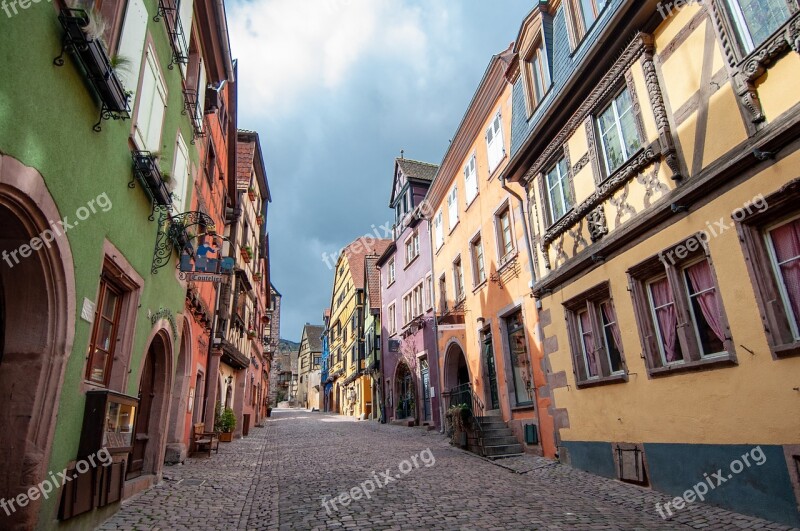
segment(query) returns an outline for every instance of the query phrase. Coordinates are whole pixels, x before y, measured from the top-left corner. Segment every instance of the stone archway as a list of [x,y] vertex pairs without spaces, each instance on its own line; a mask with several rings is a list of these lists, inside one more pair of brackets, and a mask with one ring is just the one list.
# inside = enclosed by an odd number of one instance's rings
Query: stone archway
[[164,462],[171,463],[183,462],[186,456],[189,435],[186,431],[186,424],[188,412],[188,394],[192,379],[191,368],[192,352],[191,329],[188,320],[184,320],[184,324],[179,351],[176,370],[171,392],[167,446]]
[[[8,156],[0,155],[0,304],[0,422],[5,434],[0,441],[0,498],[9,500],[44,480],[52,445],[66,361],[73,347],[75,320],[74,277],[72,256],[67,238],[52,229],[48,221],[62,218],[40,174]],[[9,518],[3,513],[3,529],[35,529],[40,504],[38,500],[17,509]],[[33,237],[40,237],[46,244],[24,256],[20,252],[21,245],[30,245]]]
[[445,358],[444,383],[445,388],[449,390],[462,385],[470,383],[470,378],[468,365],[462,348],[457,342],[453,342],[447,347]]
[[166,444],[166,423],[168,419],[169,394],[172,370],[172,344],[166,330],[162,328],[155,334],[146,353],[140,373],[139,394],[139,405],[135,428],[135,441],[130,460],[127,478],[131,479],[144,475],[158,476],[161,472]]

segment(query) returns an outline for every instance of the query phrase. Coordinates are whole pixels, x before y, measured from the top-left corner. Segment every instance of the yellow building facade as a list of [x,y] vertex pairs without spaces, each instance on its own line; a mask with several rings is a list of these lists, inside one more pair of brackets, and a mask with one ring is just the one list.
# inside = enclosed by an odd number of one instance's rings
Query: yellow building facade
[[331,303],[331,315],[328,329],[329,353],[329,378],[333,379],[331,399],[332,411],[359,418],[367,418],[373,410],[372,398],[373,380],[365,371],[364,330],[365,308],[364,267],[366,255],[380,256],[389,245],[390,240],[381,240],[370,237],[364,237],[356,240],[342,250],[336,262]]
[[796,1],[752,2],[732,0],[682,3],[591,2],[593,13],[574,9],[571,2],[548,2],[536,8],[523,24],[510,77],[515,86],[512,157],[505,176],[525,188],[536,272],[535,290],[549,383],[553,396],[559,457],[575,466],[681,496],[709,474],[723,470],[725,483],[709,490],[704,501],[793,525],[800,525],[798,475],[800,459],[800,287],[795,271],[800,261],[800,135],[800,98],[795,86],[800,67],[800,18]]

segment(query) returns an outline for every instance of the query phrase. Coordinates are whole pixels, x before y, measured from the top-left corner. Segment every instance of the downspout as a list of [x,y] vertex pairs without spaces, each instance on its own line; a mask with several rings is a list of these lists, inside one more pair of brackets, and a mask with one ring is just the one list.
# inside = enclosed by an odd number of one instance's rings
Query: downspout
[[[531,247],[531,237],[527,220],[527,213],[523,198],[507,185],[505,175],[500,175],[500,181],[503,189],[516,198],[519,203],[524,234],[525,247],[527,252],[531,283],[529,286],[531,292],[530,296],[533,297],[533,284],[536,278],[533,254]],[[534,400],[537,423],[541,432],[541,426],[540,409],[538,401],[538,393],[533,372],[532,370],[531,376],[533,384]],[[540,322],[538,318],[538,303],[536,307],[537,312],[536,325],[536,334],[541,343],[543,337],[543,333]]]
[[442,413],[442,404],[443,376],[439,362],[441,354],[439,350],[439,338],[436,299],[436,282],[434,270],[434,256],[435,252],[434,243],[434,236],[432,228],[432,219],[424,218],[428,225],[430,244],[431,296],[433,315],[434,345],[436,357],[439,392],[439,407],[440,433],[445,433],[444,415]]

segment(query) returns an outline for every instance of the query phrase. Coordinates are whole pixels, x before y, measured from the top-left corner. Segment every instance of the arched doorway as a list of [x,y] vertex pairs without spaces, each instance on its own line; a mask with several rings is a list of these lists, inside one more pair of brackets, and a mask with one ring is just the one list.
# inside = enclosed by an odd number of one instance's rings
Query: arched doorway
[[468,404],[471,408],[472,400],[469,370],[462,348],[457,343],[453,342],[448,348],[446,352],[445,363],[444,380],[445,386],[450,397],[448,405]]
[[147,352],[140,376],[139,393],[139,406],[135,427],[135,438],[128,469],[127,479],[131,479],[147,474],[156,474],[160,471],[163,460],[164,432],[168,403],[169,376],[171,367],[171,347],[165,333],[161,330],[153,339]]
[[415,380],[407,364],[402,361],[398,366],[395,372],[395,393],[396,399],[395,418],[399,420],[403,419],[412,418],[416,420],[417,414],[416,406],[417,402],[416,395],[416,387]]
[[[74,335],[75,291],[71,252],[66,237],[56,237],[47,220],[61,217],[41,177],[35,170],[25,167],[13,158],[0,155],[0,305],[0,423],[5,433],[0,439],[0,499],[11,499],[40,483],[45,477],[51,449],[66,360],[72,349]],[[19,508],[9,516],[2,514],[3,529],[35,529],[40,500]],[[30,243],[35,236],[48,243],[26,256],[20,254],[21,245]]]
[[188,398],[191,376],[189,372],[191,363],[191,335],[189,323],[185,321],[179,352],[176,371],[171,393],[170,410],[170,421],[168,443],[166,455],[166,461],[171,463],[182,462],[186,454],[189,435],[186,430],[188,407]]

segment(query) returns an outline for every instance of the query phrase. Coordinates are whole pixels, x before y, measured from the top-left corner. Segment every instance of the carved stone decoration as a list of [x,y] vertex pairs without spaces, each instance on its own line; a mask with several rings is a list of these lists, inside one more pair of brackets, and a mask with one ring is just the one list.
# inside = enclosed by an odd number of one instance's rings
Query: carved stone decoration
[[588,152],[582,156],[575,164],[572,169],[572,174],[575,175],[579,173],[587,164],[588,166],[590,159]]
[[536,175],[540,173],[542,169],[562,147],[597,105],[611,94],[617,87],[617,82],[640,55],[645,45],[645,33],[636,35],[615,63],[606,73],[598,84],[548,146],[543,151],[528,171],[523,177],[523,182],[528,182]]
[[645,44],[642,62],[642,67],[649,97],[662,149],[661,153],[672,173],[671,179],[677,181],[682,179],[677,152],[671,130],[668,114],[661,89],[654,60],[655,47],[653,38],[648,35],[645,39]]
[[642,151],[619,170],[611,177],[598,186],[596,190],[591,195],[545,232],[543,239],[543,245],[548,245],[574,225],[590,211],[611,197],[618,189],[651,164],[661,157],[655,150],[661,148],[657,142]]
[[608,229],[604,209],[602,205],[600,205],[589,213],[586,218],[587,220],[591,239],[594,244],[608,234]]
[[623,187],[620,195],[617,197],[609,197],[609,203],[617,209],[615,220],[615,227],[618,227],[622,222],[622,217],[627,214],[634,216],[638,213],[636,210],[628,201],[628,196],[630,191],[629,183]]
[[635,180],[640,184],[644,186],[645,190],[645,195],[643,200],[645,209],[649,208],[652,204],[652,200],[657,194],[661,196],[669,192],[670,190],[659,178],[660,162],[657,161],[652,172],[638,175]]
[[582,220],[575,226],[575,230],[568,231],[568,235],[573,238],[573,247],[572,252],[573,256],[577,255],[582,249],[584,249],[590,245],[586,240],[583,234],[584,225]]
[[548,271],[552,270],[552,269],[549,257],[549,244],[545,244],[544,242],[540,242],[540,247],[543,258],[545,269]]

